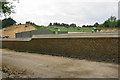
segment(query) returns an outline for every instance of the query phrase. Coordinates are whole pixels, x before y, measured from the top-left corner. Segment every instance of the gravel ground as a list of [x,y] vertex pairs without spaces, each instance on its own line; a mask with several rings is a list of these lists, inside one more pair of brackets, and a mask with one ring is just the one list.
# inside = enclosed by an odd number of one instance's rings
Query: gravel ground
[[35,54],[33,54],[25,52],[17,52],[5,49],[3,49],[2,51],[3,56],[2,56],[3,61],[2,65],[3,69],[2,68],[3,74],[3,78],[37,78],[118,78],[118,64],[110,63],[98,62],[85,60],[81,60],[69,58],[59,57],[47,55]]
[[2,68],[0,66],[0,80],[2,79]]

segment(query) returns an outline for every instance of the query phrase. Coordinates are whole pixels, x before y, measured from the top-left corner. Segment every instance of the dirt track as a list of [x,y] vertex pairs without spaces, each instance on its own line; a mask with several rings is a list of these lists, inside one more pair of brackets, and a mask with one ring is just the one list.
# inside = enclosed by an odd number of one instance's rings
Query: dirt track
[[84,60],[73,59],[61,57],[59,57],[47,55],[34,54],[23,52],[17,52],[9,50],[3,49],[2,55],[3,59],[3,64],[2,62],[3,70],[4,74],[7,73],[5,77],[3,74],[4,79],[6,77],[15,77],[20,78],[18,77],[27,78],[117,78],[118,76],[118,66],[119,65],[110,63],[96,62]]

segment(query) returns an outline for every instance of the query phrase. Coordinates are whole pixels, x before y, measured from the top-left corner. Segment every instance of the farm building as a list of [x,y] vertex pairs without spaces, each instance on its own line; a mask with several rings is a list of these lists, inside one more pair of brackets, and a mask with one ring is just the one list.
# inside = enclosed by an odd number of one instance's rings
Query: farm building
[[[56,34],[56,32],[53,32],[47,29],[37,29],[39,30],[35,30],[23,32],[17,33],[15,34],[16,38],[29,38],[33,36],[34,35],[43,35],[52,34]],[[63,32],[57,31],[57,34],[67,34],[69,32]]]

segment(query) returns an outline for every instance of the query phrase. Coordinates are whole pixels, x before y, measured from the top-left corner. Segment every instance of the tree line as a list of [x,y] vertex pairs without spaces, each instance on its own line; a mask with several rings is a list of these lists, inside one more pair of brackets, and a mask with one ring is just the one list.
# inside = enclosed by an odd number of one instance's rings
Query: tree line
[[[8,18],[6,18],[2,20],[2,28],[5,28],[9,26],[16,25],[16,21],[10,17]],[[24,23],[30,25],[39,26],[34,23],[35,22],[28,21]],[[21,23],[20,23],[17,25],[21,25]]]
[[16,23],[16,21],[11,18],[6,18],[2,20],[2,28],[3,28],[17,24]]
[[28,21],[24,24],[36,25],[34,22]]
[[[95,27],[101,27],[112,28],[116,28],[120,27],[120,20],[117,20],[116,17],[112,16],[106,20],[103,24],[99,24],[97,21],[94,25],[84,25],[81,27],[92,27],[90,28]],[[16,21],[10,17],[8,18],[6,18],[2,20],[2,28],[8,27],[9,26],[17,24],[16,23]],[[55,22],[56,23],[51,23],[47,26],[51,26],[64,27],[68,28],[71,27],[80,27],[75,25],[77,24],[72,23],[72,24],[59,23]],[[24,24],[28,24],[33,25],[37,27],[40,27],[33,22],[29,21],[28,21]]]
[[117,20],[118,19],[114,16],[110,16],[112,17],[108,18],[108,20],[107,20],[102,24],[98,25],[101,27],[108,27],[106,28],[111,27],[117,28],[115,27],[120,27],[120,20],[119,19]]
[[67,28],[72,27],[78,27],[76,24],[72,23],[72,24],[60,23],[54,22],[56,23],[51,23],[47,26],[52,26],[65,27]]
[[81,27],[101,27],[112,28],[116,28],[120,27],[120,20],[119,19],[117,20],[118,19],[114,16],[112,16],[106,20],[103,24],[99,24],[97,21],[94,25],[84,25]]

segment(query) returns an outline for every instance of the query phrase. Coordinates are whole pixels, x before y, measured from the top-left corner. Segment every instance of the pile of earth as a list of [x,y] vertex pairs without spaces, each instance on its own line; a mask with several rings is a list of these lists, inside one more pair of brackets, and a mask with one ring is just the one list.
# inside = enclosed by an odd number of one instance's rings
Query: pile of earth
[[17,33],[27,31],[36,30],[36,28],[34,26],[25,24],[21,24],[23,25],[15,25],[1,29],[0,32],[1,33],[3,34],[0,36],[9,36],[9,38],[15,38],[15,33]]

